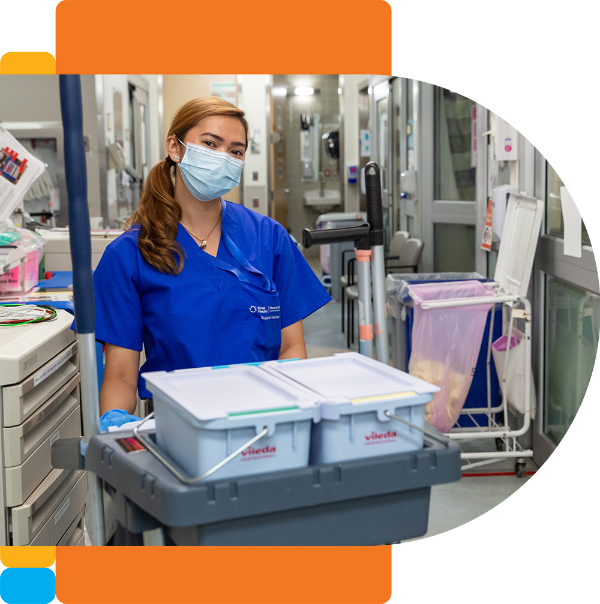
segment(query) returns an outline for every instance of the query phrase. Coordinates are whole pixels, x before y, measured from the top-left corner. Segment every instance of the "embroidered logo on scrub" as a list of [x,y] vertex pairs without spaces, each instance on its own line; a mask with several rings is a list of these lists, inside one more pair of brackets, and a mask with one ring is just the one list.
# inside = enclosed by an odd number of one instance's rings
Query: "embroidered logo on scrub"
[[251,313],[255,314],[256,312],[262,320],[273,320],[280,319],[280,306],[251,306],[249,309]]

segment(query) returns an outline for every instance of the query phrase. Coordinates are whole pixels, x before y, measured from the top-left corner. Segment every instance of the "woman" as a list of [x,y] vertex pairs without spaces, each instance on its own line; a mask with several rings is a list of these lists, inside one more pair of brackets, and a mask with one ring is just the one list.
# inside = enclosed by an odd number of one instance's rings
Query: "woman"
[[[210,97],[189,101],[175,114],[167,138],[168,156],[150,171],[137,209],[127,223],[128,230],[108,246],[94,274],[96,301],[96,338],[106,344],[106,365],[100,397],[102,429],[137,419],[131,416],[136,406],[136,386],[142,399],[152,397],[139,374],[144,371],[157,371],[292,358],[307,358],[301,321],[331,299],[281,225],[238,204],[224,201],[221,196],[239,184],[248,142],[248,127],[243,111],[220,98]],[[146,355],[146,363],[139,369],[142,344]]]

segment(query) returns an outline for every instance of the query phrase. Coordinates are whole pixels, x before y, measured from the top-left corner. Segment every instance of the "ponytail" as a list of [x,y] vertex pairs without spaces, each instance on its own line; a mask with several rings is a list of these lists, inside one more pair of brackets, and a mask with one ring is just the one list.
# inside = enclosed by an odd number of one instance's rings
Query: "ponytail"
[[174,198],[174,187],[171,169],[176,165],[171,158],[167,157],[152,168],[146,179],[137,209],[125,225],[126,230],[137,224],[141,229],[138,238],[138,245],[143,258],[160,272],[173,275],[179,274],[183,270],[184,258],[184,250],[176,240],[178,224],[182,213],[179,205]]

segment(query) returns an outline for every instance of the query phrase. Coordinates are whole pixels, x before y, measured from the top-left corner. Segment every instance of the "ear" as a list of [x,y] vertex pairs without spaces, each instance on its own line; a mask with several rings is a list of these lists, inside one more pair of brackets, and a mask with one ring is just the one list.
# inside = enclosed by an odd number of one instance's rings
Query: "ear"
[[167,142],[167,151],[171,159],[177,163],[182,160],[182,156],[179,147],[181,146],[174,135],[170,135],[167,139],[166,144]]

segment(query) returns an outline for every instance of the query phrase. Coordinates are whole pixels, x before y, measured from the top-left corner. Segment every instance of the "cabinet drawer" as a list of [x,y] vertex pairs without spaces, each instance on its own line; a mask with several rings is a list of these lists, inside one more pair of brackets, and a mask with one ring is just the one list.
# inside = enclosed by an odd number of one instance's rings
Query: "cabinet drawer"
[[57,507],[46,521],[37,534],[31,541],[31,546],[48,546],[57,545],[78,517],[85,507],[87,494],[87,475],[82,475],[68,492],[64,498],[60,499]]
[[77,343],[73,343],[69,347],[62,351],[20,383],[3,387],[3,410],[5,427],[16,426],[23,423],[28,418],[51,397],[78,373]]
[[81,416],[80,409],[78,406],[59,426],[29,457],[23,464],[5,470],[6,503],[7,507],[20,506],[33,492],[53,469],[51,463],[51,444],[59,438],[68,438],[81,436]]
[[84,475],[83,470],[62,470],[54,469],[22,505],[11,509],[12,531],[12,544],[16,546],[28,545],[58,508],[67,495]]
[[57,544],[59,546],[66,546],[85,545],[84,536],[84,514],[85,510],[83,508],[79,513],[66,532]]
[[3,442],[5,462],[5,467],[10,467],[21,465],[60,424],[80,404],[80,394],[79,387],[80,375],[78,374],[60,389],[41,407],[21,425],[3,429]]
[[76,341],[76,333],[70,329],[73,322],[73,316],[64,310],[58,309],[55,320],[21,326],[3,327],[0,342],[0,359],[2,367],[0,374],[0,386],[12,385],[20,383],[61,353]]

